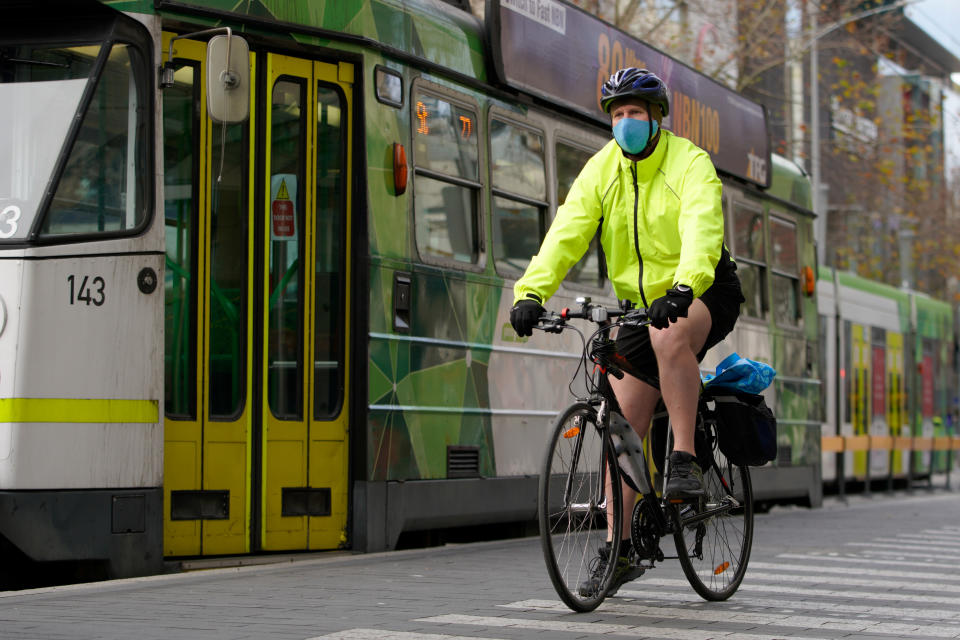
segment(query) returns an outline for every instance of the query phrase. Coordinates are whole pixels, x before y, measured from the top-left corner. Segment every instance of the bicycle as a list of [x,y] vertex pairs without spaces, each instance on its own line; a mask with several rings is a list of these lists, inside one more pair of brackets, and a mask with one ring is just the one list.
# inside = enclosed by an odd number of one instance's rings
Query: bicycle
[[[541,544],[550,579],[563,602],[575,612],[592,611],[616,590],[612,584],[620,553],[621,527],[623,516],[621,476],[637,490],[639,497],[630,515],[631,571],[640,575],[666,559],[660,547],[660,539],[672,534],[681,566],[692,588],[707,601],[726,600],[736,591],[744,577],[752,544],[753,522],[753,497],[748,467],[731,464],[717,448],[717,431],[709,394],[700,394],[697,424],[697,457],[703,469],[705,496],[694,502],[666,502],[656,491],[643,443],[621,414],[606,374],[621,378],[630,366],[617,352],[609,332],[617,326],[649,324],[645,310],[609,308],[578,297],[579,309],[546,313],[536,328],[555,334],[571,328],[579,333],[584,344],[580,367],[574,375],[576,381],[582,367],[588,395],[578,399],[559,414],[554,423],[539,481],[538,510]],[[608,531],[612,532],[606,567],[596,589],[585,589],[607,542]],[[599,326],[589,338],[567,321],[582,318]],[[667,477],[671,431],[667,428],[660,479]],[[596,366],[589,372],[588,361]]]

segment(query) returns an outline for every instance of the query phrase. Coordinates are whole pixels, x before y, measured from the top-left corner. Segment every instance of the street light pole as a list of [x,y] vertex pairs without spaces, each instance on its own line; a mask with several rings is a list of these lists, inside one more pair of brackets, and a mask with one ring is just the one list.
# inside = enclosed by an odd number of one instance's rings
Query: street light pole
[[[826,250],[827,224],[825,208],[821,206],[820,152],[820,127],[818,51],[817,42],[820,36],[816,35],[810,44],[810,76],[811,87],[810,91],[811,113],[811,157],[812,204],[815,217],[815,240],[817,247],[817,256],[818,264],[826,265]],[[810,23],[814,28],[816,34],[816,10],[813,2],[808,2],[807,6]]]

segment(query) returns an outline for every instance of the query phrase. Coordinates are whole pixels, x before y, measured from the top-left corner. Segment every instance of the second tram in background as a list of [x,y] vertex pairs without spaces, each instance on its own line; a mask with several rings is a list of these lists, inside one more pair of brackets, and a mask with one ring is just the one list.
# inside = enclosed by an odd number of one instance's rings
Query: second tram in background
[[882,284],[848,273],[821,268],[818,299],[821,328],[821,374],[824,392],[822,475],[824,483],[838,487],[842,483],[858,489],[887,488],[954,468],[957,419],[957,341],[954,310],[950,305],[923,294]]

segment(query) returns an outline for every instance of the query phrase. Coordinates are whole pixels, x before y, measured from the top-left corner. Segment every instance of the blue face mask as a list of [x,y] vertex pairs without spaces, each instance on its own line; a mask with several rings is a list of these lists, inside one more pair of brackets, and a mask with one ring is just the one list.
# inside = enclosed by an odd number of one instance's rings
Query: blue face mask
[[648,121],[631,118],[622,118],[613,128],[613,135],[620,147],[626,152],[633,155],[641,153],[646,147],[650,139],[655,136],[659,129],[657,120]]

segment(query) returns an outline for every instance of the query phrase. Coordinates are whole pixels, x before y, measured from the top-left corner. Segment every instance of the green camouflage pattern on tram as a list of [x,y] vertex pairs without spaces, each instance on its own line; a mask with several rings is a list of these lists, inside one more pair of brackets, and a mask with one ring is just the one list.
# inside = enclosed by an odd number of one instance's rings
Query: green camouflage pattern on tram
[[[483,272],[475,273],[428,267],[417,261],[412,232],[412,188],[401,196],[394,195],[392,144],[399,141],[409,149],[411,111],[408,102],[398,109],[376,100],[373,70],[379,64],[401,75],[407,94],[414,79],[421,77],[474,98],[482,108],[487,98],[371,49],[290,29],[287,37],[300,44],[329,47],[363,55],[367,195],[354,211],[366,210],[370,260],[368,290],[369,303],[367,477],[371,481],[446,478],[447,446],[478,447],[481,476],[497,476],[491,425],[488,363],[504,281],[489,264]],[[266,0],[258,1],[206,0],[184,3],[202,9],[361,36],[479,81],[487,80],[481,24],[469,14],[436,4],[364,0],[312,3]],[[393,281],[396,271],[411,274],[412,297],[409,335],[399,335],[393,328]],[[212,27],[229,23],[172,8],[160,10],[165,19],[180,17],[188,23]],[[155,13],[153,2],[107,2],[126,12]],[[237,33],[278,37],[277,32],[253,25],[230,24]],[[454,344],[443,346],[409,340],[407,336]],[[456,345],[469,344],[479,347],[467,349]]]

